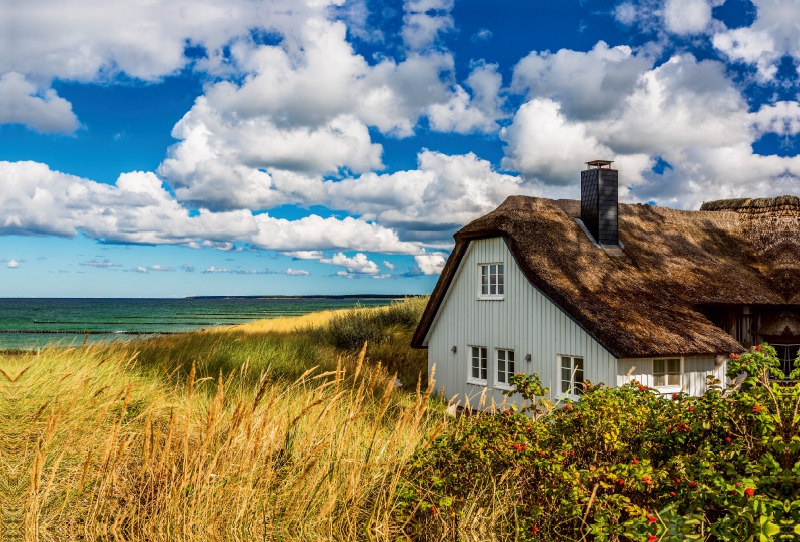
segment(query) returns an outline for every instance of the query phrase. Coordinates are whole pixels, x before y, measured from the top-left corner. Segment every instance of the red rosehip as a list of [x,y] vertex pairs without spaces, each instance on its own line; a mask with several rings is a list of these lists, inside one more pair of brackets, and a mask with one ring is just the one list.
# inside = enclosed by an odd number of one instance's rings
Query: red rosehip
[[617,482],[620,486],[624,485],[625,482],[624,479],[620,479]]
[[564,407],[564,409],[569,410],[573,409],[571,404],[566,404]]
[[679,478],[675,478],[674,480],[676,484],[680,484],[681,483],[681,479]]
[[688,406],[688,411],[691,412],[695,411],[694,410],[694,409],[691,405],[689,408]]
[[747,487],[749,488],[745,488],[744,492],[746,496],[751,497],[753,497],[755,492],[753,488],[751,488]]
[[638,459],[633,459],[632,462],[632,464],[636,465],[640,464],[639,463]]
[[726,444],[727,443],[731,443],[732,439],[730,436],[729,436],[725,437]]
[[736,482],[736,484],[734,484],[738,487],[741,487],[742,485],[742,483],[740,482]]
[[740,359],[740,356],[739,356],[735,354],[734,353],[731,357],[731,359],[736,360]]
[[654,523],[658,522],[658,519],[653,516],[649,516],[647,520],[649,524],[650,523]]
[[758,351],[762,350],[761,349],[761,347],[762,346],[759,345],[755,346],[755,350]]
[[695,481],[691,481],[689,485],[691,486],[689,487],[695,488],[697,486],[697,482]]
[[431,509],[430,510],[432,515],[436,515],[437,514],[437,510],[436,507],[431,507]]
[[680,396],[676,393],[673,393],[672,396],[672,400],[677,400],[679,397]]
[[531,527],[531,531],[535,533],[536,533],[540,530],[539,529],[536,525],[532,525]]
[[541,457],[545,457],[546,456],[546,452],[544,451],[540,451],[539,454]]
[[648,542],[656,542],[660,539],[657,536],[653,535],[648,535],[648,539],[647,537]]
[[757,414],[761,412],[760,411],[765,407],[759,405],[755,405],[753,408],[753,412]]
[[677,494],[673,491],[670,491],[669,493],[671,497],[675,497],[676,495]]
[[516,451],[521,451],[522,447],[519,443],[515,443],[514,442],[513,447]]

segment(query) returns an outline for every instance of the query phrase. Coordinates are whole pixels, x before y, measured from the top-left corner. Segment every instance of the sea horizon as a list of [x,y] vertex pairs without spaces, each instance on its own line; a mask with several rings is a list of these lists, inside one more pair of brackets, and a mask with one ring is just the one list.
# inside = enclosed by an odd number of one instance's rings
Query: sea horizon
[[151,335],[163,335],[236,325],[263,319],[298,316],[321,311],[351,308],[355,306],[373,307],[385,305],[408,296],[380,294],[354,294],[356,295],[260,296],[196,296],[177,298],[146,298],[136,297],[114,298],[101,297],[85,298],[0,298],[0,351],[31,350],[55,344],[66,345],[79,341],[98,342],[133,338]]

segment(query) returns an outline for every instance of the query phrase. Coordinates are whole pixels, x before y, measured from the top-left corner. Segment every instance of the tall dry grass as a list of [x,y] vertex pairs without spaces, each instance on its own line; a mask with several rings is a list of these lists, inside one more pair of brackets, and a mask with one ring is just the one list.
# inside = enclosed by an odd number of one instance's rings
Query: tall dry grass
[[397,539],[403,527],[394,522],[395,493],[402,465],[419,446],[450,422],[428,408],[429,398],[425,390],[405,391],[394,388],[394,376],[380,366],[364,364],[365,353],[340,355],[331,368],[329,359],[290,382],[267,366],[255,369],[247,359],[231,370],[220,369],[215,376],[201,376],[195,362],[180,383],[175,376],[183,365],[163,365],[161,376],[150,363],[143,365],[133,344],[45,350],[38,355],[0,357],[0,395],[0,485],[3,491],[0,531],[3,540],[123,539],[128,540]]

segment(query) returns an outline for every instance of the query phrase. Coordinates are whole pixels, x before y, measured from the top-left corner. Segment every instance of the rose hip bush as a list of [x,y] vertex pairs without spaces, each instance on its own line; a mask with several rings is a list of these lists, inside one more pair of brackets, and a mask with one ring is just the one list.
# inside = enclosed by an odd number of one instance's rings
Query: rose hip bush
[[510,382],[525,401],[522,408],[461,417],[455,429],[439,436],[417,453],[403,472],[397,513],[410,537],[430,539],[492,538],[526,540],[644,540],[714,540],[735,541],[800,540],[800,384],[784,380],[773,348],[765,344],[728,360],[728,385],[710,378],[707,394],[699,398],[680,393],[664,396],[635,381],[615,389],[586,382],[580,400],[551,405],[537,375],[515,375]]

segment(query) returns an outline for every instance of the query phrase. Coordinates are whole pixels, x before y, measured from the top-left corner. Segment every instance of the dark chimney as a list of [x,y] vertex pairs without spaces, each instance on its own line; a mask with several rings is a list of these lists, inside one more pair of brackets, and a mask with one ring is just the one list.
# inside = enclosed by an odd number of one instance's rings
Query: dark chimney
[[597,243],[601,245],[618,246],[618,170],[609,168],[613,161],[596,160],[587,163],[588,169],[581,172],[581,220],[594,238]]

